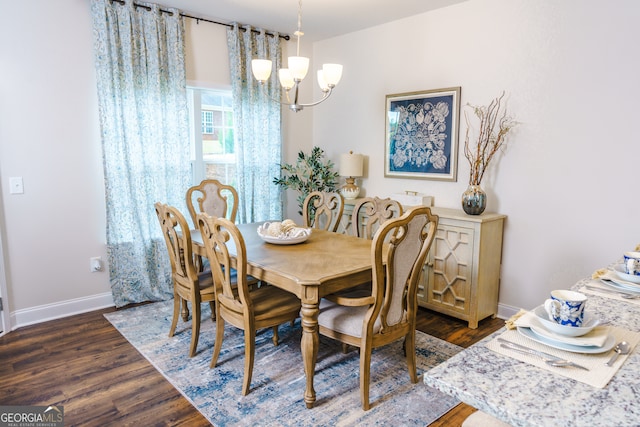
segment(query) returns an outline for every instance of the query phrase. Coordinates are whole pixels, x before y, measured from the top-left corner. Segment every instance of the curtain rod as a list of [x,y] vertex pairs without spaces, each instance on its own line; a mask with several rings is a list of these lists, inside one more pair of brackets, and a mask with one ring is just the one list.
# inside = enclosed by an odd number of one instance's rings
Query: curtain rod
[[[187,18],[194,19],[198,23],[201,21],[225,26],[229,27],[233,27],[233,25],[229,23],[220,22],[181,13],[180,16]],[[148,11],[151,11],[151,7],[142,4],[134,3],[134,6],[143,8]],[[125,4],[125,0],[111,0],[112,2],[116,2],[123,5]],[[290,35],[278,35],[285,40],[290,40]],[[160,12],[167,13],[171,15],[174,13],[168,10],[160,9]],[[266,35],[270,36],[274,36],[274,34],[270,32],[265,32]],[[261,33],[256,30],[251,30],[256,33]],[[239,28],[243,31],[247,31],[243,28]]]

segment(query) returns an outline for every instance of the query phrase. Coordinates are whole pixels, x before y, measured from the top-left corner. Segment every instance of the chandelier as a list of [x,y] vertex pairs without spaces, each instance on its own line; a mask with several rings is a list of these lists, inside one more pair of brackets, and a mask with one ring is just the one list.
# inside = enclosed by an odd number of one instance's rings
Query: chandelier
[[[309,68],[309,58],[300,56],[300,39],[304,34],[301,29],[302,0],[299,0],[297,30],[294,34],[297,38],[297,43],[296,56],[292,56],[288,57],[288,68],[281,68],[278,72],[278,76],[281,87],[285,92],[286,100],[276,100],[287,107],[296,113],[306,107],[314,106],[326,100],[331,94],[333,89],[340,80],[342,73],[342,65],[338,64],[323,64],[322,69],[317,71],[317,75],[318,83],[322,91],[322,97],[318,101],[304,104],[299,102],[299,85],[306,76]],[[269,79],[272,71],[272,61],[264,59],[252,59],[252,71],[256,80],[262,85]]]

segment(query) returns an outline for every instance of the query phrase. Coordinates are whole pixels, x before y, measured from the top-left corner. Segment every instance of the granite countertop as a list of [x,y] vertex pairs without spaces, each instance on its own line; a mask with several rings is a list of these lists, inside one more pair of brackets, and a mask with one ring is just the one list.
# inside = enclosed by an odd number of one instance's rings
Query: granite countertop
[[[563,377],[494,352],[485,347],[486,343],[505,331],[502,329],[425,373],[424,380],[426,384],[455,397],[471,406],[488,413],[514,426],[537,426],[544,427],[559,426],[584,427],[605,426],[640,426],[640,350],[636,348],[606,387],[601,389]],[[589,294],[589,310],[604,322],[640,333],[640,303],[629,301],[621,301]],[[592,279],[583,279],[572,288],[577,289]]]

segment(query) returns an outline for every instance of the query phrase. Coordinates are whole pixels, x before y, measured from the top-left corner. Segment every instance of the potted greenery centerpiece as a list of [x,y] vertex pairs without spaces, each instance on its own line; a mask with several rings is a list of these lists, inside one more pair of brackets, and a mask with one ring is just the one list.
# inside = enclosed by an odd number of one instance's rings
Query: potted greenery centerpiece
[[462,208],[468,215],[479,215],[486,209],[486,194],[482,189],[480,185],[490,163],[498,151],[504,148],[507,141],[506,136],[519,123],[507,114],[506,107],[503,106],[504,91],[500,96],[492,100],[488,106],[475,106],[468,104],[480,122],[475,146],[470,146],[470,133],[472,128],[468,114],[465,110],[465,118],[467,125],[464,153],[470,165],[469,186],[462,196]]
[[298,152],[298,157],[295,165],[289,164],[281,164],[280,167],[284,173],[282,177],[275,177],[272,182],[286,189],[292,189],[300,192],[297,198],[299,210],[298,214],[302,215],[302,209],[304,201],[309,194],[314,191],[322,191],[331,192],[336,191],[339,177],[338,172],[334,171],[334,164],[329,160],[324,160],[324,152],[321,148],[314,146],[310,154],[306,154],[302,151]]

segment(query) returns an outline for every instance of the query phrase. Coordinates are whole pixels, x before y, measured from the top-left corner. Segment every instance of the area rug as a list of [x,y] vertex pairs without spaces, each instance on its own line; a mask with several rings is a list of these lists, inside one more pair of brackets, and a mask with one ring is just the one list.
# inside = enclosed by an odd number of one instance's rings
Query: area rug
[[321,336],[314,381],[317,399],[313,409],[307,409],[303,397],[306,383],[300,349],[301,329],[299,318],[294,325],[282,325],[279,329],[280,345],[273,346],[271,329],[258,331],[253,375],[250,392],[246,397],[241,394],[244,360],[243,332],[227,324],[224,340],[217,367],[210,369],[215,327],[207,304],[202,305],[202,322],[197,355],[191,359],[187,356],[191,334],[191,323],[180,320],[174,337],[168,337],[172,314],[173,301],[166,301],[121,310],[104,315],[118,331],[188,400],[215,426],[384,426],[427,426],[460,402],[455,399],[425,385],[422,381],[422,373],[461,351],[460,347],[420,332],[416,339],[419,382],[413,385],[410,381],[400,341],[374,350],[372,357],[370,399],[372,407],[368,412],[361,409],[359,389],[359,357],[357,349],[344,354],[339,343]]

